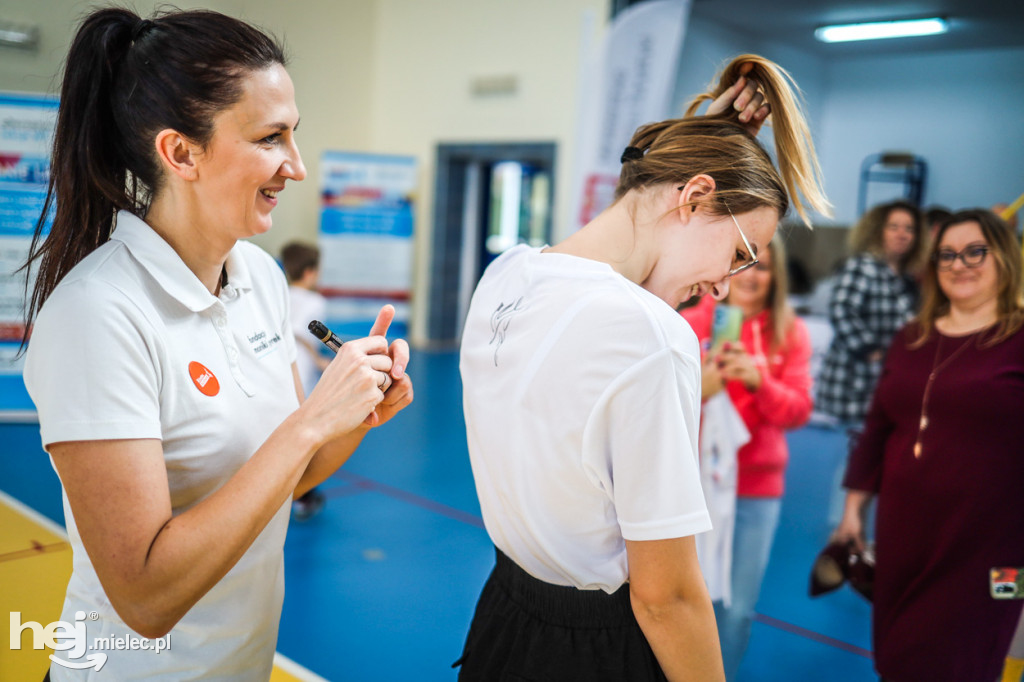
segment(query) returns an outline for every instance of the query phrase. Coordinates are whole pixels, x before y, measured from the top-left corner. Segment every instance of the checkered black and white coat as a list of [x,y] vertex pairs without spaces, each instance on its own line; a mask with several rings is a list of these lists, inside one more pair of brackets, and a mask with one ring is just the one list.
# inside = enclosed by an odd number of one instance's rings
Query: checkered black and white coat
[[834,329],[834,337],[825,358],[816,386],[816,409],[846,422],[861,422],[865,417],[874,388],[882,370],[883,360],[870,357],[878,350],[886,352],[893,336],[914,315],[917,295],[916,287],[911,280],[894,272],[884,261],[870,254],[864,253],[848,257],[837,277],[829,305],[829,316]]

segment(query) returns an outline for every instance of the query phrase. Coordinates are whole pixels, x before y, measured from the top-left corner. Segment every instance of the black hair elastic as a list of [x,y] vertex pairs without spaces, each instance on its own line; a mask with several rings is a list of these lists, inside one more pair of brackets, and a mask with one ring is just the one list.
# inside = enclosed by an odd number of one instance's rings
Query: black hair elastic
[[627,146],[624,150],[620,158],[620,163],[625,163],[631,161],[642,159],[644,154],[643,150],[632,146]]
[[152,29],[156,26],[155,22],[147,19],[140,19],[136,24],[132,32],[131,39],[132,43],[136,42]]

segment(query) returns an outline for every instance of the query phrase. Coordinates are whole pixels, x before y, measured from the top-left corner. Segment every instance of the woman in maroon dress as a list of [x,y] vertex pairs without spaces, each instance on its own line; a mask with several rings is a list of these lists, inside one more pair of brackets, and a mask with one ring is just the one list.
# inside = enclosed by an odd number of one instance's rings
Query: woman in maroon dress
[[850,459],[844,485],[849,489],[843,518],[833,539],[864,545],[863,514],[871,497],[878,494],[873,631],[876,668],[885,681],[991,682],[998,677],[1021,611],[1023,591],[994,576],[994,568],[1024,569],[1024,317],[1020,245],[1009,227],[988,210],[972,210],[956,213],[940,226],[924,281],[925,299],[919,317],[900,331],[894,339],[859,442]]

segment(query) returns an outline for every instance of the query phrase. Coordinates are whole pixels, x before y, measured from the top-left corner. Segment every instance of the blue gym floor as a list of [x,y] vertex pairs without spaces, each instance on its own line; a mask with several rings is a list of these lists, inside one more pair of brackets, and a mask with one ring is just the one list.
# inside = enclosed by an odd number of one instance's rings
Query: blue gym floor
[[[458,658],[478,593],[493,563],[493,549],[483,528],[467,455],[456,352],[414,352],[409,370],[415,381],[416,401],[390,424],[371,433],[353,459],[321,488],[329,498],[323,512],[308,521],[292,523],[286,543],[286,592],[278,652],[331,681],[455,680],[450,664]],[[870,661],[870,606],[848,587],[813,600],[806,595],[809,566],[829,535],[825,516],[831,482],[845,442],[838,432],[810,426],[790,434],[791,460],[780,524],[758,607],[759,614],[739,681],[787,682],[802,681],[858,682],[876,679]],[[41,448],[36,424],[0,424],[0,489],[63,525],[59,483]]]

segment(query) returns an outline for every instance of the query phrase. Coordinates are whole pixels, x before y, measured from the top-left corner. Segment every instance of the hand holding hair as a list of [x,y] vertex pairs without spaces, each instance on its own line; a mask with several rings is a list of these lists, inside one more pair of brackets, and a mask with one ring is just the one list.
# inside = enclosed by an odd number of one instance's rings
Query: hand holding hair
[[[765,205],[774,205],[782,218],[791,205],[806,225],[811,226],[811,210],[829,216],[832,208],[825,195],[822,176],[795,83],[785,70],[766,58],[748,54],[734,58],[709,90],[694,98],[683,117],[646,124],[635,131],[621,157],[622,168],[615,194],[616,201],[633,189],[667,183],[679,184],[700,174],[712,175],[720,187],[713,205],[718,215],[725,215],[727,210],[740,213]],[[772,118],[775,155],[775,164],[755,136],[769,114]],[[712,102],[707,115],[697,116],[695,112],[704,101]]]
[[738,119],[753,137],[757,136],[763,124],[771,112],[771,105],[766,100],[758,82],[752,78],[745,76],[753,69],[753,64],[748,62],[743,64],[740,68],[740,75],[733,85],[729,87],[710,103],[705,115],[710,116],[717,116],[733,110],[738,112]]
[[706,116],[730,119],[755,136],[768,112],[772,114],[774,140],[780,173],[794,207],[806,224],[810,225],[809,208],[827,216],[831,214],[831,208],[824,191],[822,174],[801,102],[799,87],[787,71],[770,60],[754,54],[744,54],[734,58],[711,85],[709,91],[696,96],[686,109],[685,118],[693,117],[703,101],[712,101]]

